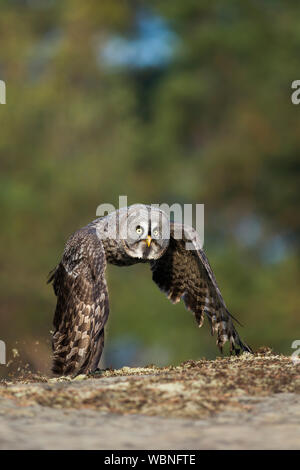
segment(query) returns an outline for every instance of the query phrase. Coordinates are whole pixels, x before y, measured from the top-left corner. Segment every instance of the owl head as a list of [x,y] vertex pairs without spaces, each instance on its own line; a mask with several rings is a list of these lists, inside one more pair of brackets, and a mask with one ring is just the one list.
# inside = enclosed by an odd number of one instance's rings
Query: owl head
[[170,230],[170,222],[167,216],[164,212],[157,208],[140,204],[129,206],[127,213],[120,220],[120,232],[125,251],[130,257],[148,260],[160,258],[167,248],[169,244]]

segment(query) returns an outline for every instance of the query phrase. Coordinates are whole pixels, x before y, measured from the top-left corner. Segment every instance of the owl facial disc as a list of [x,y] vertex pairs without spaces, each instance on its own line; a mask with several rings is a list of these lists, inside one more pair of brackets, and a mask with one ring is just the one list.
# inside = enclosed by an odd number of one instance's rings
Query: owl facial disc
[[158,209],[143,204],[130,206],[126,215],[120,221],[120,233],[123,240],[125,251],[130,257],[148,260],[153,259],[157,259],[161,256],[168,246],[170,233],[170,223],[165,213]]

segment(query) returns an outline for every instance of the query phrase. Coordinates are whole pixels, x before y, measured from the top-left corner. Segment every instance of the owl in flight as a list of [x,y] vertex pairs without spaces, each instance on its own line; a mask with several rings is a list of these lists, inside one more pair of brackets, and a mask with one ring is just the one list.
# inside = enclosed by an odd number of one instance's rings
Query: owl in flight
[[104,346],[104,329],[109,313],[109,305],[107,285],[105,275],[107,262],[118,266],[127,266],[139,263],[150,263],[153,280],[174,304],[183,299],[187,308],[193,312],[200,328],[206,315],[210,324],[212,334],[217,333],[217,344],[221,351],[224,343],[230,341],[230,352],[251,351],[249,346],[242,342],[233,324],[233,319],[226,307],[214,275],[204,252],[197,232],[192,227],[170,222],[165,212],[156,207],[137,204],[118,210],[95,220],[72,235],[67,242],[61,261],[50,275],[48,282],[52,282],[57,301],[54,318],[53,349],[53,373],[61,375],[89,374],[97,369]]

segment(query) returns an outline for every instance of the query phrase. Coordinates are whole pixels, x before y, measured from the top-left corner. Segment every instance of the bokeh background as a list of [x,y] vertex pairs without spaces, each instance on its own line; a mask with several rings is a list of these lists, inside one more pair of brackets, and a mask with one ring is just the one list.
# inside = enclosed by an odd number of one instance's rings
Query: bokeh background
[[[50,338],[55,301],[51,287],[46,284],[47,273],[58,263],[68,236],[95,218],[97,205],[106,202],[118,206],[119,195],[127,195],[129,203],[205,203],[205,248],[229,309],[245,326],[239,329],[242,337],[255,348],[266,346],[290,356],[292,341],[300,338],[299,297],[299,192],[300,108],[291,103],[291,82],[300,78],[299,58],[300,44],[299,1],[269,0],[183,0],[128,1],[124,0],[9,0],[0,3],[0,78],[7,83],[7,105],[0,105],[0,149],[1,163],[0,186],[1,222],[0,338],[6,342],[8,361],[19,354],[18,360],[34,371],[49,372]],[[172,305],[152,282],[149,266],[143,265],[129,268],[108,267],[111,313],[108,323],[104,366],[175,364],[188,359],[215,358],[219,353],[206,325],[200,330],[182,304]],[[4,377],[10,369],[0,365],[0,372]]]

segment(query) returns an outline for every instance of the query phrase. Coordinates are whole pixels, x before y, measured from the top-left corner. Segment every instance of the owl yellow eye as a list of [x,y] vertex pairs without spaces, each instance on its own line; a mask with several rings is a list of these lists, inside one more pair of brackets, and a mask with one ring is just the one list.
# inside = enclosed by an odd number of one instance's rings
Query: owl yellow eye
[[143,230],[141,226],[137,226],[136,228],[136,232],[139,236],[140,235],[143,233]]
[[153,236],[157,237],[159,234],[158,230],[156,228],[153,232]]

